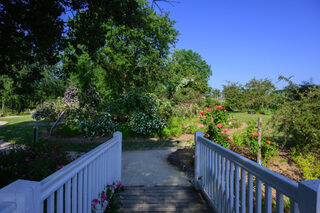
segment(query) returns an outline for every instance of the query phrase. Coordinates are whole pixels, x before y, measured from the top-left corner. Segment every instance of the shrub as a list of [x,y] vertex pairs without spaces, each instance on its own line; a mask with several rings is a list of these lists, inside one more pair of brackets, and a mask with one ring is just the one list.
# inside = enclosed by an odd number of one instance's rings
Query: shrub
[[129,119],[129,127],[131,131],[135,134],[141,135],[150,136],[154,134],[158,134],[159,135],[161,131],[166,125],[166,124],[165,120],[155,113],[147,114],[142,112],[138,112],[132,114]]
[[202,114],[201,120],[204,125],[208,126],[208,130],[206,133],[210,139],[219,144],[225,147],[228,147],[233,139],[232,137],[227,135],[227,129],[226,129],[228,126],[227,122],[229,118],[228,112],[219,105],[216,108],[212,109],[213,108],[208,108],[204,111],[200,111],[201,116]]
[[50,175],[70,162],[71,160],[64,151],[56,146],[43,144],[39,144],[35,149],[27,147],[15,147],[7,152],[0,152],[0,188],[18,179],[26,179],[35,181],[39,181]]
[[319,157],[313,154],[306,154],[304,155],[300,153],[293,152],[292,155],[293,155],[293,159],[301,169],[306,180],[317,179],[319,179],[320,177],[320,161]]
[[106,112],[96,114],[94,117],[90,117],[84,118],[79,119],[78,124],[79,128],[84,132],[85,136],[91,139],[96,136],[102,136],[109,135],[116,131],[118,124],[114,122],[110,114]]
[[289,95],[284,101],[284,103],[282,106],[274,116],[272,120],[278,131],[284,133],[284,145],[288,145],[296,148],[302,152],[311,152],[319,149],[320,145],[320,128],[319,130],[320,122],[320,88],[310,88],[304,92],[299,91],[297,87],[293,85],[290,85],[296,90],[296,94],[300,97],[295,99],[290,99]]

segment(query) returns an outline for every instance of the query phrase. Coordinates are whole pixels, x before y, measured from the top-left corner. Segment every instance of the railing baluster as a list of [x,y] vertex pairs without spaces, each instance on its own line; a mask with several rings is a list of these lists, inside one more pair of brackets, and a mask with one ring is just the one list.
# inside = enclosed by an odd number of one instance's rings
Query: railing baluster
[[243,167],[242,169],[241,167],[241,212],[244,213],[246,212],[246,172]]
[[226,160],[223,156],[222,159],[222,173],[221,177],[222,193],[222,198],[221,196],[222,200],[221,202],[222,204],[222,212],[225,212],[225,206],[226,208],[225,203],[226,198],[225,185],[225,164]]
[[251,175],[248,171],[248,211],[249,213],[253,213],[253,178],[252,173]]
[[225,211],[228,212],[230,207],[229,193],[230,191],[228,190],[230,190],[229,186],[230,182],[228,181],[230,181],[229,177],[230,179],[229,174],[230,176],[229,171],[229,162],[226,158],[226,173],[225,171],[226,175],[225,185],[225,189],[226,193],[225,191],[226,196],[225,205],[226,203],[225,207]]
[[85,213],[88,209],[88,167],[86,167],[84,168],[83,177],[83,210]]
[[72,212],[77,212],[77,175],[75,175],[72,179]]
[[78,213],[82,213],[83,211],[83,207],[82,209],[83,205],[83,171],[81,170],[78,174]]
[[261,213],[261,180],[256,177],[256,207],[255,212],[257,213]]
[[290,198],[290,213],[299,213],[299,210],[298,205],[294,200]]
[[240,192],[239,187],[239,167],[236,163],[235,170],[235,213],[239,213],[239,196],[240,198],[239,193],[240,193],[239,190]]
[[204,180],[204,188],[206,192],[208,192],[207,181],[207,162],[208,164],[207,157],[207,148],[204,144],[204,151],[203,149],[204,153],[204,176],[203,174]]
[[57,194],[57,213],[63,213],[63,186],[62,186],[58,189]]
[[230,212],[232,212],[234,208],[234,163],[230,161]]
[[71,212],[71,180],[68,180],[66,184],[65,185],[65,212]]
[[272,190],[271,186],[270,186],[266,184],[265,185],[265,213],[271,213],[272,211]]
[[283,194],[277,190],[276,193],[276,213],[283,213],[284,211],[284,201]]
[[54,199],[55,195],[56,194],[52,193],[47,200],[47,213],[54,213]]
[[218,204],[217,205],[218,201],[218,154],[215,150],[214,155],[214,203],[216,207]]

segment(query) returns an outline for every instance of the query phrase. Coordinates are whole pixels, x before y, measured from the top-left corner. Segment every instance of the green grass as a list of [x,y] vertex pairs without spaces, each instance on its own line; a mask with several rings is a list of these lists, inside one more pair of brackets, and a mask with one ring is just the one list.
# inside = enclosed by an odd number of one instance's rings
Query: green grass
[[[0,127],[0,140],[20,144],[24,144],[31,145],[33,141],[33,127],[35,122],[32,118],[31,115],[23,115],[23,116],[7,118],[0,118],[0,121],[7,121],[8,123]],[[48,125],[45,123],[41,122],[39,126],[39,136],[43,130],[47,129]]]
[[271,119],[272,115],[256,114],[249,114],[246,112],[230,112],[230,115],[235,117],[239,119],[242,123],[243,122],[247,123],[251,121],[255,121],[257,122],[259,117],[262,117],[263,124],[268,122]]

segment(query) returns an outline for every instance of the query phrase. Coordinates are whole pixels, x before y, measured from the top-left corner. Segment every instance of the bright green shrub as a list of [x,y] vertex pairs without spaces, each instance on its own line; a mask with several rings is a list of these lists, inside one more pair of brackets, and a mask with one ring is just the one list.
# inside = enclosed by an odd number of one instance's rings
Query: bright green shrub
[[293,153],[293,159],[301,169],[306,180],[316,179],[320,179],[320,161],[319,157],[318,157],[313,154],[309,154],[303,155],[304,154]]

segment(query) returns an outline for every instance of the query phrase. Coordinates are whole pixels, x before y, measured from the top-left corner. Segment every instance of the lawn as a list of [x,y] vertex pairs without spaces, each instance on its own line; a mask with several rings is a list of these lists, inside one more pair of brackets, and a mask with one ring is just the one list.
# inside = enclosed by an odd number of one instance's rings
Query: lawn
[[[31,115],[23,115],[23,116],[0,118],[0,121],[5,121],[9,122],[7,124],[0,127],[0,140],[20,144],[28,144],[28,145],[32,144],[33,140],[33,127],[35,123],[36,122],[32,119]],[[47,129],[48,125],[44,122],[40,122],[39,125],[39,136],[43,130]]]

